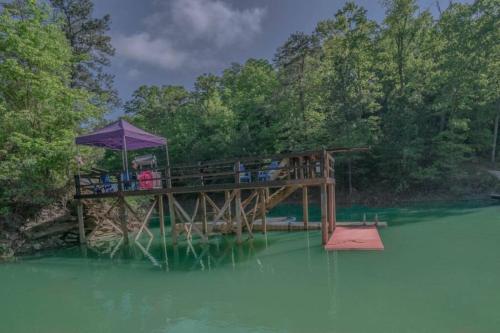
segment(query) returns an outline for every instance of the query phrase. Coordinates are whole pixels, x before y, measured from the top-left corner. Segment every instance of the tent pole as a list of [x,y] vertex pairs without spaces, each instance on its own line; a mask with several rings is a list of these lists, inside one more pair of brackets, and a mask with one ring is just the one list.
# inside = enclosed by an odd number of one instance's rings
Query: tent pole
[[125,163],[124,150],[121,151],[122,163],[122,171],[125,172]]
[[123,136],[123,143],[124,161],[124,167],[128,180],[130,177],[128,167],[128,162],[127,149],[126,138],[127,137]]

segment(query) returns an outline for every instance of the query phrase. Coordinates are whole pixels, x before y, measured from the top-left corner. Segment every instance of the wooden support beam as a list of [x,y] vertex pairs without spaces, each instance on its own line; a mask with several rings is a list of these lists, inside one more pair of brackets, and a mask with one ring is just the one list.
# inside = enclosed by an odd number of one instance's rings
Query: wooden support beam
[[78,220],[79,238],[80,244],[85,244],[86,242],[85,228],[84,224],[83,209],[83,205],[81,201],[82,200],[77,200],[77,214]]
[[[215,217],[214,217],[213,221],[216,222],[223,216],[226,211],[231,209],[231,203],[236,195],[236,192],[240,190],[234,190],[232,194],[227,199],[223,206],[219,211]],[[213,201],[209,200],[209,202],[213,203]]]
[[260,199],[263,195],[262,193],[262,195],[256,190],[257,195],[255,201],[254,207],[252,210],[251,215],[252,213],[252,218],[250,223],[252,226],[253,229],[253,226],[257,213],[260,203],[261,202]]
[[191,229],[195,230],[198,235],[205,241],[209,240],[207,238],[197,226],[196,227],[195,221],[198,211],[200,202],[200,198],[197,198],[195,206],[194,211],[192,216],[190,217],[187,213],[178,202],[178,201],[174,199],[174,204],[180,214],[185,220],[188,225],[188,229],[186,229],[187,234],[187,238],[190,239],[191,237]]
[[305,228],[307,229],[309,221],[309,217],[308,198],[308,188],[307,186],[303,186],[302,188],[302,192],[303,210],[303,223]]
[[328,241],[328,230],[327,219],[328,215],[327,198],[327,185],[323,183],[320,187],[321,203],[321,222],[322,240],[322,244],[325,245]]
[[[226,190],[225,193],[225,201],[227,202],[232,200],[232,196],[230,191]],[[228,220],[231,225],[232,221],[231,210],[230,205],[226,215],[227,217],[227,222]]]
[[245,213],[244,209],[242,205],[240,205],[240,207],[243,219],[247,228],[248,233],[250,238],[254,238],[253,237],[252,229],[248,221],[248,219]]
[[328,189],[328,230],[331,235],[334,232],[336,216],[335,218],[335,185],[333,184],[329,184],[327,185]]
[[239,245],[242,241],[242,224],[241,197],[241,191],[239,190],[233,190],[236,192],[234,202],[235,200],[235,212],[236,228],[237,242]]
[[122,234],[123,232],[124,243],[126,246],[129,244],[128,229],[127,216],[125,202],[125,198],[121,196],[119,204],[119,213],[121,226]]
[[157,200],[155,200],[149,209],[146,215],[142,221],[141,222],[139,218],[137,215],[131,208],[127,203],[127,208],[132,212],[134,216],[141,224],[140,228],[139,229],[135,238],[135,241],[137,241],[142,233],[143,229],[144,230],[148,233],[152,240],[153,234],[151,233],[147,227],[148,222],[156,206],[157,202]]
[[162,243],[165,239],[165,229],[164,210],[164,206],[163,195],[159,195],[157,200],[158,202],[158,212],[159,216],[160,232]]
[[261,211],[262,227],[262,231],[264,234],[267,233],[267,228],[266,209],[266,191],[269,189],[264,189],[262,190],[261,201]]
[[207,236],[208,234],[208,226],[207,221],[208,223],[207,214],[206,196],[204,192],[201,192],[201,196],[202,210],[202,230],[203,234]]
[[168,193],[168,197],[169,211],[171,226],[171,235],[173,244],[176,245],[177,243],[177,239],[176,220],[174,204],[174,198],[173,193]]

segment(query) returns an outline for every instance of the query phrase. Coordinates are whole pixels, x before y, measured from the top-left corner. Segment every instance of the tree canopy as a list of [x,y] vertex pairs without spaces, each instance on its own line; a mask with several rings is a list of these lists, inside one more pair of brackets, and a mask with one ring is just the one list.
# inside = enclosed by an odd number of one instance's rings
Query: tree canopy
[[[227,157],[339,146],[371,146],[370,154],[338,158],[339,164],[357,159],[359,183],[386,186],[396,193],[411,190],[445,188],[464,179],[464,164],[489,160],[495,162],[500,112],[499,58],[500,22],[498,0],[477,0],[469,4],[452,3],[436,16],[419,8],[415,0],[386,0],[384,4],[386,11],[384,19],[379,22],[368,19],[366,9],[349,1],[332,17],[319,22],[312,33],[294,32],[277,50],[272,62],[264,59],[250,59],[242,64],[232,64],[219,75],[205,74],[197,78],[192,90],[173,85],[139,87],[124,105],[125,115],[139,126],[168,138],[174,163]],[[113,102],[112,78],[103,72],[115,50],[108,35],[110,17],[93,18],[91,0],[50,0],[51,7],[32,0],[18,0],[16,6],[5,6],[0,17],[0,204],[3,213],[39,205],[34,198],[51,198],[68,184],[71,173],[74,136],[90,123],[100,119]],[[107,155],[102,163],[113,163],[113,156]],[[344,170],[340,168],[337,173],[341,185]]]

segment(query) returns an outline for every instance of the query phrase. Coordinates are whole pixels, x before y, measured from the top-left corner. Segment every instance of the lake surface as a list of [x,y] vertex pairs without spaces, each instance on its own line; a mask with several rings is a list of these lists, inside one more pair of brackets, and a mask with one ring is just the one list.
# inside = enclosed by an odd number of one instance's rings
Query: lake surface
[[[162,244],[154,241],[147,256],[136,245],[126,253],[117,251],[115,259],[78,249],[59,251],[0,265],[0,332],[12,333],[23,332],[59,333],[80,332],[301,332],[385,332],[500,332],[500,206],[472,202],[468,203],[383,209],[366,209],[359,207],[340,210],[339,219],[360,219],[366,211],[369,220],[377,213],[380,220],[388,220],[390,227],[379,230],[386,249],[381,252],[325,252],[320,245],[320,232],[271,233],[238,246],[232,238],[215,238],[206,246],[180,244],[175,251],[169,244],[165,257]],[[283,206],[278,213],[300,214],[300,209],[294,206]]]

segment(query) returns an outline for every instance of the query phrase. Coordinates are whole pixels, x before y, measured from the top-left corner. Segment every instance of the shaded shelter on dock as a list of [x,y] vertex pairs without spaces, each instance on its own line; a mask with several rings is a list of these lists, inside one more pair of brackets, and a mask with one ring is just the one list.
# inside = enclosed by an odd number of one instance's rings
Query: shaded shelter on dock
[[77,137],[75,141],[77,145],[83,145],[92,146],[122,151],[123,170],[128,174],[127,151],[130,151],[161,146],[165,146],[167,164],[169,164],[168,149],[167,141],[165,138],[151,134],[133,125],[122,119],[121,119],[103,128],[88,134]]

